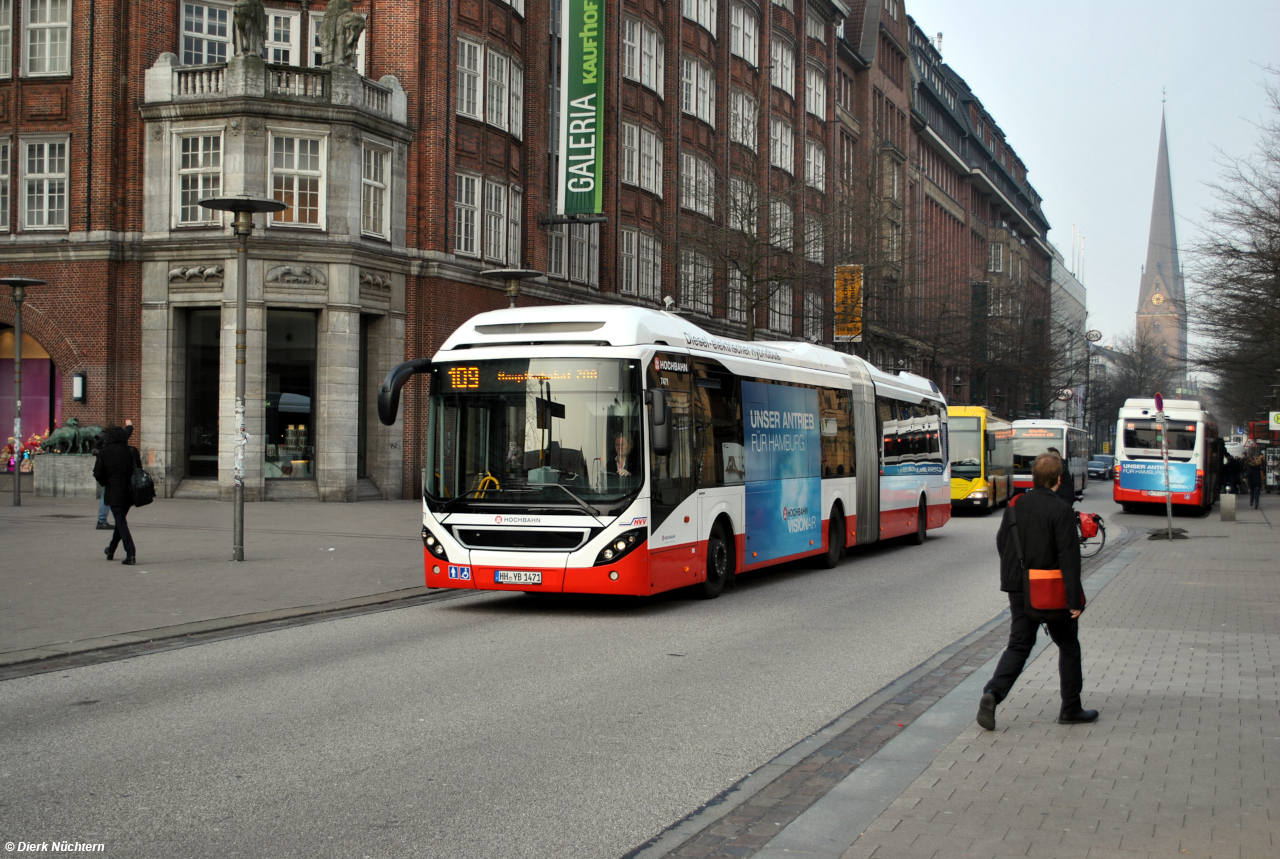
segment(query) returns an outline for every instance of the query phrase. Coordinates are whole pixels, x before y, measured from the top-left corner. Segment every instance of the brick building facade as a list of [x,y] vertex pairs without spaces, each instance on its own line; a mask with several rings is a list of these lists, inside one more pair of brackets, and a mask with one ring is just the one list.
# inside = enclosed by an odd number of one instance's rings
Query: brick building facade
[[[117,0],[0,0],[0,141],[4,154],[0,270],[49,280],[25,304],[24,323],[65,383],[75,371],[89,374],[86,402],[61,401],[61,415],[90,423],[137,421],[141,446],[166,493],[229,495],[236,252],[228,221],[199,209],[200,197],[241,193],[280,198],[290,209],[259,223],[249,245],[248,497],[402,497],[418,492],[425,403],[416,381],[406,389],[401,423],[387,431],[372,417],[372,394],[385,371],[406,356],[429,355],[465,318],[506,304],[505,285],[482,272],[514,266],[546,273],[523,283],[519,303],[623,302],[657,306],[670,294],[699,325],[725,335],[831,340],[831,266],[850,261],[866,265],[866,338],[854,348],[881,366],[930,374],[948,395],[1014,410],[1023,393],[992,393],[1001,368],[978,343],[997,321],[967,321],[1012,288],[1047,296],[1048,257],[1038,199],[998,128],[895,0],[620,0],[605,5],[605,137],[603,223],[554,223],[558,135],[558,3],[497,0],[354,2],[367,21],[353,68],[324,66],[315,40],[327,3],[270,0],[265,57],[235,57],[233,3]],[[766,272],[736,271],[710,239],[729,228],[767,246]],[[11,322],[12,303],[0,300],[0,322]]]

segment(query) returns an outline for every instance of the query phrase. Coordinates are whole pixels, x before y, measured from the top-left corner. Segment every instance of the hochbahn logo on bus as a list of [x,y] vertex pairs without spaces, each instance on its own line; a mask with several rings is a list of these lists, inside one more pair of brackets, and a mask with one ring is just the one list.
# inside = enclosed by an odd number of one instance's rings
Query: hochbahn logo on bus
[[782,509],[782,518],[787,524],[788,532],[794,533],[811,530],[817,527],[816,517],[809,514],[809,507],[795,507],[789,508],[784,505]]
[[656,355],[654,364],[655,370],[659,372],[664,371],[682,373],[687,373],[689,368],[687,363],[665,360]]

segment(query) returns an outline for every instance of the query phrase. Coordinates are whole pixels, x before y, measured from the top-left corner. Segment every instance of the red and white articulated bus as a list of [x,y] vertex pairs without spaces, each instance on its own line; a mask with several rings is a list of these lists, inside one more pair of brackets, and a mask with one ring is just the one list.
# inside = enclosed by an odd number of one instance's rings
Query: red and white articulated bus
[[857,357],[800,342],[742,342],[711,335],[673,313],[625,307],[578,305],[494,311],[476,316],[453,334],[433,358],[408,361],[389,372],[378,399],[383,423],[395,423],[401,387],[416,374],[428,376],[430,395],[423,470],[423,541],[427,587],[644,595],[693,585],[701,596],[715,598],[734,574],[809,556],[834,567],[846,547],[909,534],[918,542],[951,517],[945,402],[931,382],[909,374],[885,375]]
[[1053,447],[1062,455],[1066,469],[1072,476],[1077,494],[1082,493],[1087,485],[1088,446],[1086,432],[1061,420],[1047,419],[1022,419],[1013,421],[1013,465],[1015,494],[1032,489],[1033,484],[1031,470],[1036,457]]

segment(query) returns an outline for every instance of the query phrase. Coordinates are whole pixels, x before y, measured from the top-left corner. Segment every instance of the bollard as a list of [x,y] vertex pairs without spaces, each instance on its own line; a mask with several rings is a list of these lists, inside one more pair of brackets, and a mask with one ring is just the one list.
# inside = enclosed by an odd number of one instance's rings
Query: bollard
[[1221,521],[1228,522],[1236,522],[1236,505],[1237,495],[1224,493],[1220,497],[1220,505]]

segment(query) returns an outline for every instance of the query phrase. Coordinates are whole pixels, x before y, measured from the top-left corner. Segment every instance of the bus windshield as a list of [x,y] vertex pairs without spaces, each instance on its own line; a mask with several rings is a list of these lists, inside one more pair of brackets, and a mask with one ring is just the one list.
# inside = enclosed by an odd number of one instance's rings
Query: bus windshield
[[538,358],[481,361],[434,366],[423,496],[435,512],[538,510],[563,515],[618,515],[640,490],[645,475],[639,367],[637,361],[614,359]]
[[949,443],[951,454],[951,472],[953,477],[971,480],[982,476],[982,459],[983,440],[980,418],[971,416],[950,417],[948,424]]
[[1054,447],[1065,454],[1065,447],[1062,429],[1038,427],[1015,427],[1013,433],[1013,465],[1016,470],[1029,472],[1037,456],[1047,451],[1048,447]]
[[[1159,458],[1161,447],[1159,429],[1156,421],[1151,419],[1124,419],[1124,432],[1123,445],[1126,450],[1135,450],[1147,452],[1147,456]],[[1168,430],[1168,447],[1171,454],[1189,453],[1195,450],[1197,430],[1196,423],[1172,420],[1167,422]],[[1130,453],[1131,457],[1142,458],[1142,454]]]

